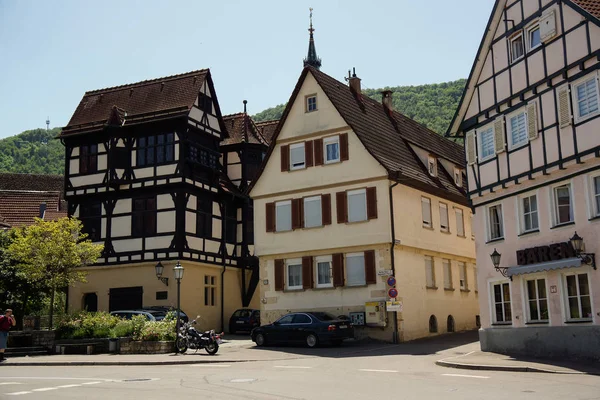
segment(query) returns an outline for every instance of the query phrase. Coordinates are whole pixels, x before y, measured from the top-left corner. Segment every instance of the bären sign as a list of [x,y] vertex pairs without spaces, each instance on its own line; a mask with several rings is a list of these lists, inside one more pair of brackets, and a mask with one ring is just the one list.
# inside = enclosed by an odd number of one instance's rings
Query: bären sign
[[516,251],[518,265],[528,265],[576,257],[576,252],[570,242],[563,242],[561,243],[557,243],[546,246],[540,246]]

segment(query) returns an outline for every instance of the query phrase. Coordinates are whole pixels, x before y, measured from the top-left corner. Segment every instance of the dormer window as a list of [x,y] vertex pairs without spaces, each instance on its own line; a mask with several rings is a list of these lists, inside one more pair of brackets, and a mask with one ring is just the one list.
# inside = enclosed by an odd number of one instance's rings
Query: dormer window
[[310,95],[306,96],[306,112],[312,112],[317,110],[317,97],[315,93],[314,95]]
[[458,187],[462,187],[462,171],[458,168],[454,168],[454,179],[455,183]]
[[428,171],[431,176],[437,176],[437,162],[435,157],[431,156],[429,156],[428,161]]

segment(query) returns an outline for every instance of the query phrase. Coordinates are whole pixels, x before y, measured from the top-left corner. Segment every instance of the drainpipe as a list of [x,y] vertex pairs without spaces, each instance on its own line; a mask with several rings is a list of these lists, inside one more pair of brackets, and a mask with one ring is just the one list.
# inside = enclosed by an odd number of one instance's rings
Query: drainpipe
[[[390,212],[391,228],[391,255],[391,265],[393,276],[396,276],[395,269],[395,257],[394,253],[395,239],[395,227],[394,218],[393,195],[393,188],[399,184],[399,182],[396,182],[389,187]],[[393,343],[395,344],[399,342],[398,322],[397,315],[397,311],[393,311]]]
[[222,222],[222,241],[223,251],[222,260],[221,285],[221,311],[220,309],[221,317],[221,332],[224,332],[224,276],[226,269],[226,262],[225,257],[227,253],[226,240],[226,229],[227,225],[226,220],[226,205],[224,205],[221,210]]

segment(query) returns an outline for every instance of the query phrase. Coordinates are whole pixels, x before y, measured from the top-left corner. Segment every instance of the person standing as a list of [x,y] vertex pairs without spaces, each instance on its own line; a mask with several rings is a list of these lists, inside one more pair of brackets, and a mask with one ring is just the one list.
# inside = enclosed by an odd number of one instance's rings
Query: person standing
[[16,324],[15,318],[12,314],[12,309],[7,309],[4,315],[0,316],[0,361],[4,361],[4,352],[7,347],[8,333],[11,327],[15,326]]

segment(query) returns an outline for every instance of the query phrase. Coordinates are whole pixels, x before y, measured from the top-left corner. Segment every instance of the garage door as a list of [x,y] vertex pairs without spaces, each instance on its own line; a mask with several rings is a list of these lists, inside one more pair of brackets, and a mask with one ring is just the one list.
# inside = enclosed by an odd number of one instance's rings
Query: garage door
[[143,291],[143,287],[127,287],[125,288],[111,288],[109,291],[109,311],[124,310],[138,309],[142,307]]

